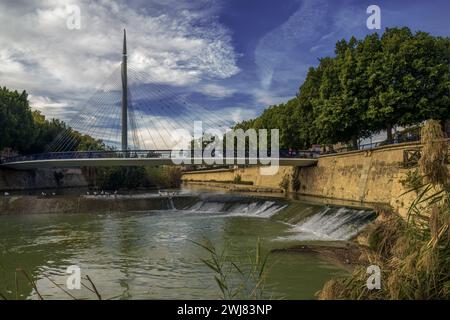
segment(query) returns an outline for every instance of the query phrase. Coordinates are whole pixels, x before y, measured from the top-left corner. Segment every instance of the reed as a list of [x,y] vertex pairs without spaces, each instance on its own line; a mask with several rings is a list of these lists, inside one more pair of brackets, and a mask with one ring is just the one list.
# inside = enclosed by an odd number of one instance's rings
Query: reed
[[[435,121],[427,121],[422,130],[422,139],[423,145],[422,156],[419,162],[420,182],[415,181],[415,187],[408,192],[416,192],[417,196],[409,208],[407,220],[400,218],[397,214],[384,211],[368,231],[368,245],[361,258],[361,267],[357,268],[351,276],[332,280],[326,283],[321,291],[316,294],[320,299],[448,299],[450,295],[450,190],[448,182],[447,159],[447,146],[443,138],[439,123]],[[382,285],[380,290],[369,290],[366,286],[367,275],[365,267],[371,264],[377,264],[382,271]]]
[[[12,299],[8,296],[13,296],[15,301],[20,299],[20,277],[25,279],[25,285],[33,288],[35,293],[39,300],[44,300],[44,294],[39,290],[33,277],[30,273],[20,267],[15,270],[15,286],[14,291],[11,291],[10,294],[0,292],[0,300],[8,300]],[[94,294],[98,300],[102,300],[102,297],[94,283],[90,277],[87,274],[86,277],[81,279],[87,281],[89,285],[86,285],[82,280],[81,285]],[[47,276],[43,276],[57,288],[61,291],[68,297],[73,300],[81,300],[64,288],[64,286],[56,282],[51,278]]]
[[190,241],[208,252],[210,258],[201,260],[208,268],[214,272],[214,279],[219,288],[220,298],[224,300],[243,299],[253,299],[257,300],[271,297],[266,290],[266,283],[268,271],[268,254],[262,254],[261,243],[258,238],[254,253],[248,252],[247,256],[248,260],[245,262],[236,262],[228,253],[229,247],[226,245],[219,251],[209,238],[204,238],[202,242]]

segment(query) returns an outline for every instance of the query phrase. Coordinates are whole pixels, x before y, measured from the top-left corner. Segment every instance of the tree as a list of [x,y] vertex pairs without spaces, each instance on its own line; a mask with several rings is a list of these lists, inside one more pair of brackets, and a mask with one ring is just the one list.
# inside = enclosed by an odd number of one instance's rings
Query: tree
[[435,119],[444,122],[450,117],[450,38],[435,37],[423,32],[412,33],[408,28],[388,28],[381,37],[376,33],[370,34],[360,41],[353,37],[336,43],[334,57],[321,58],[317,67],[311,67],[296,97],[284,104],[269,107],[257,118],[243,122],[235,127],[250,128],[280,128],[281,147],[308,147],[313,143],[333,144],[338,142],[351,143],[356,148],[358,140],[383,130],[387,130],[388,140],[392,139],[392,130],[395,125],[407,126],[419,124],[427,119]]
[[44,152],[49,145],[58,138],[61,134],[65,135],[64,141],[67,149],[77,151],[100,150],[106,150],[108,149],[103,142],[88,135],[84,135],[68,127],[63,121],[56,119],[47,120],[41,112],[36,110],[32,111],[29,104],[28,95],[25,91],[19,93],[4,87],[0,89],[0,150],[6,148],[10,148],[20,153],[37,153]]
[[40,111],[36,110],[32,112],[32,115],[35,127],[34,138],[34,143],[30,147],[28,151],[31,153],[38,153],[44,151],[46,147],[53,141],[54,141],[56,137],[67,129],[67,127],[65,123],[57,119],[51,119],[49,122]]
[[19,93],[16,91],[11,91],[4,87],[0,89],[0,150],[6,147],[11,148],[20,152],[27,152],[34,138],[34,125],[28,100],[28,96],[26,92]]
[[386,129],[388,140],[392,139],[392,126],[397,125],[411,125],[419,123],[429,118],[443,121],[449,118],[450,90],[450,72],[449,67],[450,61],[449,38],[433,37],[423,32],[417,32],[414,36],[408,28],[394,29],[387,29],[380,40],[380,45],[377,52],[371,53],[372,62],[367,70],[369,77],[370,96],[367,120],[371,122],[374,131]]

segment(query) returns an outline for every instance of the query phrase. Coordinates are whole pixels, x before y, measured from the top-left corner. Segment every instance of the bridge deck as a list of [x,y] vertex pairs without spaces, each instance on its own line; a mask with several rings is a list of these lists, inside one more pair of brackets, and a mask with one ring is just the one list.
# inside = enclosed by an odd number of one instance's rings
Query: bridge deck
[[[171,158],[97,158],[87,159],[83,158],[81,159],[54,159],[32,160],[8,162],[2,164],[1,166],[10,168],[19,169],[52,168],[88,167],[91,166],[147,166],[170,165],[175,165]],[[278,160],[280,166],[311,166],[316,164],[317,159],[305,158],[281,158],[277,159],[263,158],[256,159],[252,158],[233,158],[233,163],[226,163],[227,159],[224,157],[224,164],[257,164],[261,165],[270,164],[269,160]],[[203,159],[192,158],[192,163],[195,163],[196,160],[202,164],[207,164],[199,161]]]

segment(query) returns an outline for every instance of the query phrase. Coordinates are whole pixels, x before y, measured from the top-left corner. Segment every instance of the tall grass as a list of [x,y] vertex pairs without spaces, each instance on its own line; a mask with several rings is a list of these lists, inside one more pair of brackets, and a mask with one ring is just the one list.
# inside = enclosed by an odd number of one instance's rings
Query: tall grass
[[[38,288],[35,281],[30,273],[21,268],[17,268],[14,273],[15,279],[15,284],[13,289],[8,294],[0,291],[0,300],[9,300],[11,299],[16,300],[20,300],[21,283],[20,279],[25,280],[25,284],[21,284],[26,286],[31,287],[39,300],[45,300],[44,295]],[[87,274],[86,277],[82,278],[81,285],[86,289],[92,293],[98,300],[102,300],[102,296],[98,290],[96,286],[90,277]],[[64,285],[59,284],[51,278],[47,276],[43,276],[48,280],[66,296],[73,300],[81,300],[78,298],[68,290],[64,288]],[[112,299],[118,297],[113,297]],[[88,284],[84,283],[87,282]]]
[[204,238],[202,242],[191,241],[196,245],[207,251],[209,255],[209,259],[201,259],[204,264],[214,273],[214,279],[219,289],[221,299],[227,300],[238,299],[253,299],[257,300],[265,298],[270,298],[271,296],[266,289],[266,283],[268,271],[268,254],[262,254],[260,240],[258,239],[254,253],[248,252],[247,255],[248,260],[245,262],[236,262],[229,254],[229,249],[226,244],[221,250],[217,249],[210,239]]
[[[368,231],[368,247],[361,257],[362,265],[349,277],[332,280],[326,283],[324,287],[318,294],[318,299],[450,299],[450,190],[448,181],[447,162],[447,146],[443,138],[439,123],[435,121],[428,121],[424,126],[421,133],[423,146],[421,158],[419,162],[420,183],[416,183],[415,187],[407,192],[416,192],[416,198],[410,206],[406,221],[396,214],[384,211]],[[366,286],[366,267],[372,264],[379,265],[382,272],[381,290],[369,290]]]

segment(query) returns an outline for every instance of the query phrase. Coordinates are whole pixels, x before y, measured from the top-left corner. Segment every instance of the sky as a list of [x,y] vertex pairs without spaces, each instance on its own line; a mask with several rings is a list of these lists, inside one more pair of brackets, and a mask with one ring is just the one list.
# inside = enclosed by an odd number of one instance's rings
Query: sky
[[[29,93],[32,108],[39,110],[48,117],[58,117],[95,135],[104,135],[105,129],[114,124],[117,129],[120,121],[120,69],[123,29],[127,30],[130,93],[132,97],[137,129],[146,145],[162,147],[160,137],[196,120],[202,120],[212,126],[219,124],[223,126],[257,116],[267,106],[284,102],[295,96],[306,75],[309,67],[316,66],[320,58],[333,55],[335,42],[355,36],[361,38],[373,32],[380,32],[387,27],[405,26],[440,36],[448,36],[450,29],[450,0],[421,1],[309,0],[111,0],[0,0],[0,85],[12,89],[25,90]],[[369,30],[366,25],[368,5],[377,4],[381,10],[381,30]],[[74,16],[74,7],[79,9],[80,29],[68,24]],[[118,130],[111,130],[110,134],[102,139],[113,141],[118,138]]]

